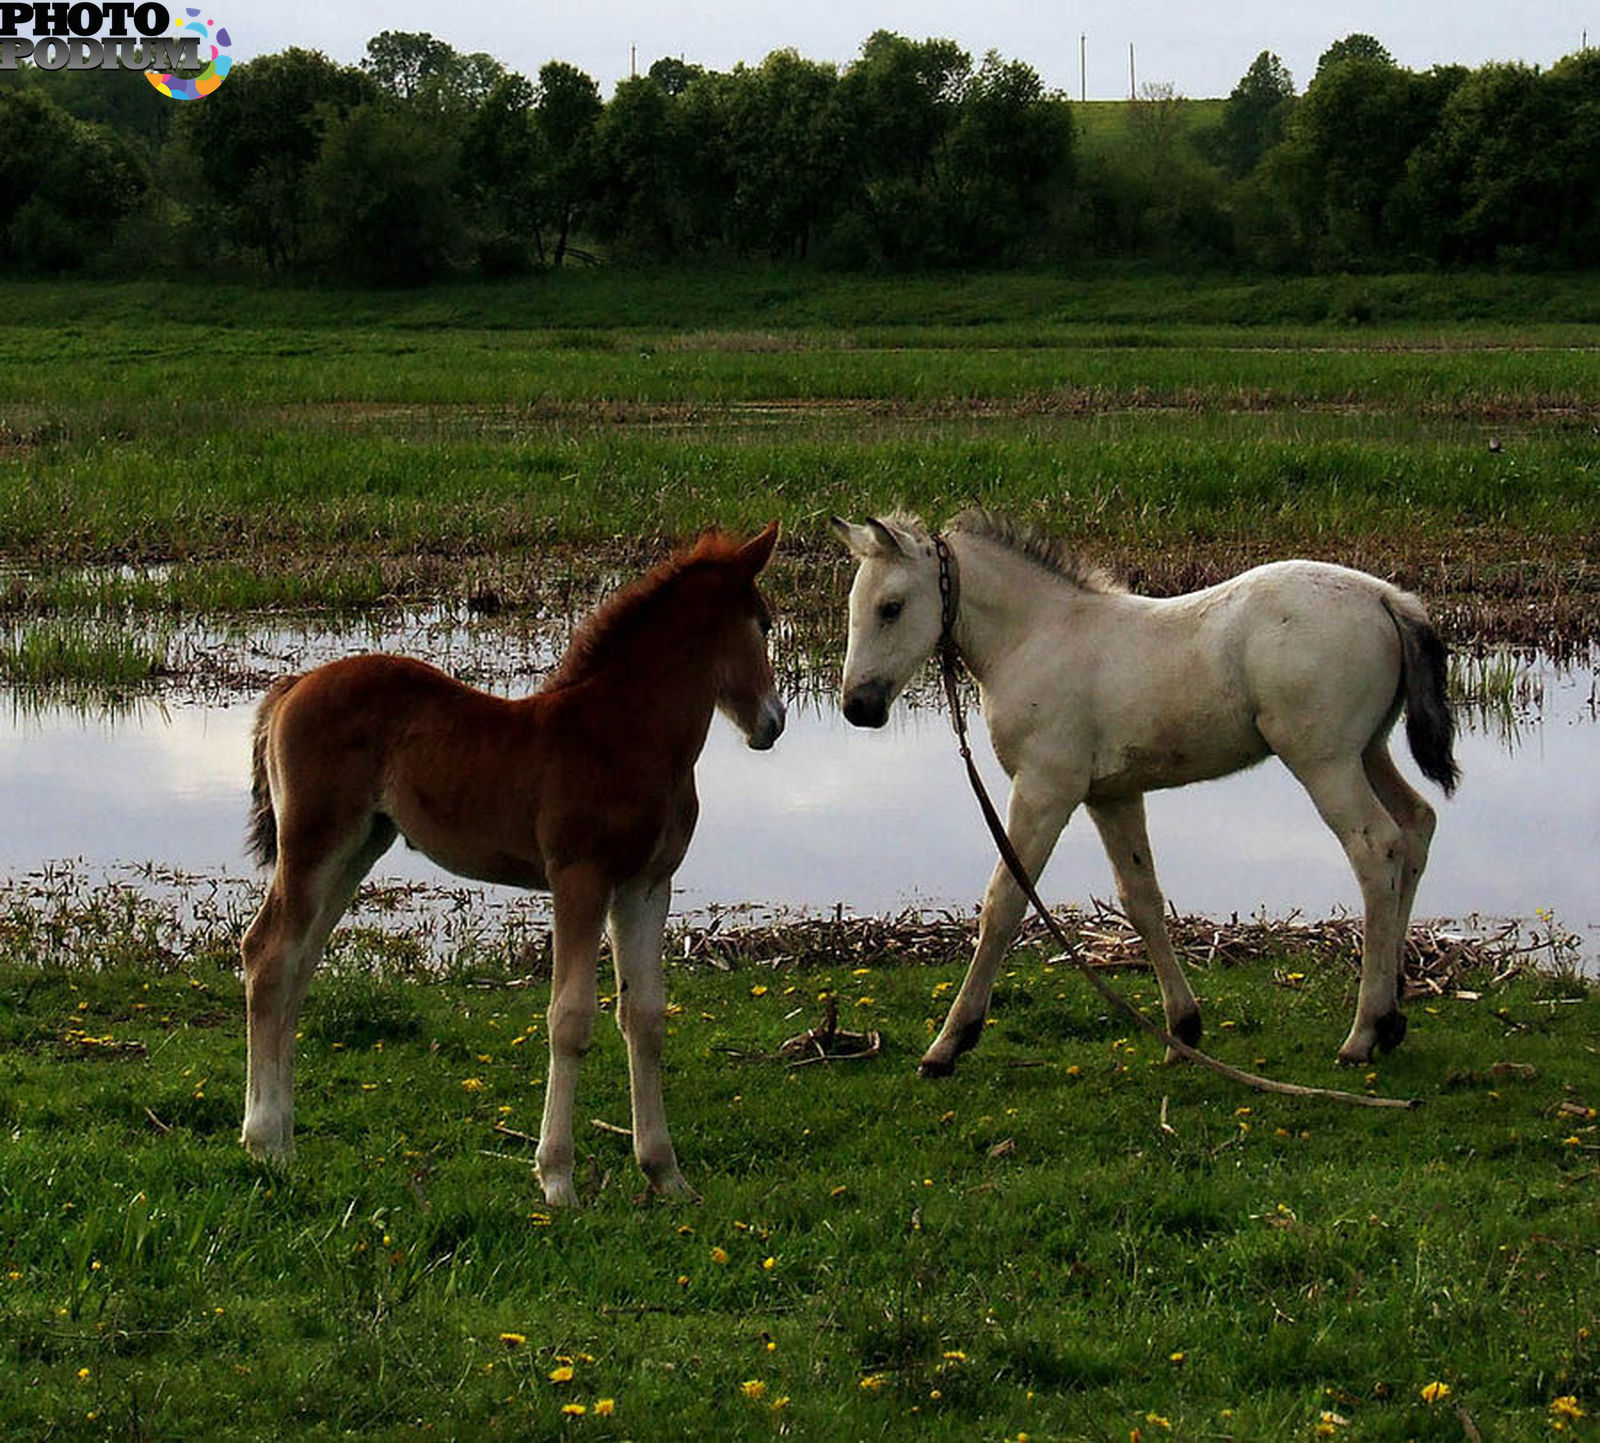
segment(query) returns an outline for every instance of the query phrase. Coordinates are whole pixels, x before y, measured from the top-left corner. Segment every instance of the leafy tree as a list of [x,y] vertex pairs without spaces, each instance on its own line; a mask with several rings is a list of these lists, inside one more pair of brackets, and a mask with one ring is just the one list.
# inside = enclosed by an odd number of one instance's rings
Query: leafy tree
[[485,53],[462,54],[427,32],[385,31],[369,39],[361,67],[384,92],[405,103],[415,104],[431,111],[457,114],[471,110],[484,101],[507,72],[501,63]]
[[971,70],[971,57],[952,41],[937,39],[914,42],[880,29],[865,42],[860,58],[839,79],[837,121],[842,165],[870,250],[876,257],[899,265],[923,260],[938,238],[937,195],[945,142],[954,125]]
[[326,127],[354,108],[379,97],[374,81],[357,69],[341,66],[315,51],[293,48],[232,67],[223,102],[184,105],[174,122],[171,150],[200,182],[192,200],[203,229],[248,252],[257,252],[271,269],[291,266],[303,259],[307,213],[305,178],[320,152]]
[[1332,44],[1319,57],[1316,71],[1319,75],[1328,66],[1352,59],[1370,61],[1386,67],[1395,67],[1395,62],[1389,51],[1374,37],[1365,33],[1355,32]]
[[1227,173],[1236,178],[1249,174],[1267,151],[1280,141],[1296,96],[1292,76],[1278,56],[1266,50],[1261,52],[1227,98],[1217,135],[1217,157]]
[[725,130],[733,189],[732,238],[739,251],[764,250],[774,256],[806,254],[813,235],[836,197],[837,147],[829,143],[826,119],[838,78],[832,66],[806,61],[791,49],[772,52],[758,69],[736,68],[725,89],[728,111]]
[[679,57],[663,57],[656,60],[648,69],[648,79],[670,96],[676,97],[682,94],[693,80],[705,73],[703,67],[685,62]]
[[1056,202],[1072,174],[1074,130],[1069,108],[1061,97],[1047,95],[1035,70],[1020,61],[1005,61],[991,50],[966,86],[946,146],[947,156],[942,169],[948,231],[957,244],[960,261],[994,260],[1035,248],[1051,205]]
[[1443,261],[1554,260],[1581,262],[1594,257],[1596,183],[1600,178],[1600,56],[1579,54],[1544,73],[1520,64],[1491,64],[1462,77],[1447,98],[1432,134],[1411,158],[1410,177],[1420,239],[1432,255]]
[[50,271],[81,268],[101,253],[148,187],[148,172],[130,142],[106,128],[77,120],[34,89],[0,92],[0,262],[8,269]]
[[427,84],[447,74],[459,59],[453,47],[427,32],[410,32],[386,30],[368,40],[361,69],[371,76],[380,89],[400,100],[410,100],[419,94]]
[[653,74],[621,81],[597,124],[595,139],[596,185],[595,220],[597,232],[629,249],[665,258],[693,245],[686,218],[683,132],[676,95],[656,79]]
[[543,140],[533,121],[534,90],[522,75],[504,75],[467,120],[461,140],[457,188],[471,217],[480,266],[489,274],[514,274],[526,270],[536,251],[543,260],[540,226],[540,176],[548,169]]
[[1371,265],[1397,252],[1409,232],[1407,170],[1411,152],[1427,138],[1460,72],[1441,71],[1419,76],[1378,58],[1355,56],[1324,64],[1290,116],[1284,142],[1267,156],[1264,184],[1276,193],[1281,216],[1293,232],[1288,251],[1318,266]]
[[316,261],[324,270],[361,284],[410,285],[430,280],[445,271],[461,233],[451,191],[455,158],[450,139],[423,118],[387,105],[368,103],[329,122],[320,154],[306,176]]
[[566,62],[550,61],[540,69],[534,109],[535,125],[543,142],[546,167],[541,186],[545,217],[556,233],[550,260],[559,269],[569,248],[570,238],[584,206],[595,196],[594,139],[603,107],[597,86],[591,78]]

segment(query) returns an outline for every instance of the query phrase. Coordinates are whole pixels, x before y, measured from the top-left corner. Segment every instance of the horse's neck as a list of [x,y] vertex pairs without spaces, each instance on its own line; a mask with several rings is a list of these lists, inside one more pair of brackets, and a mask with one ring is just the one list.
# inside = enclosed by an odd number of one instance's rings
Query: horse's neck
[[1045,575],[982,538],[961,536],[958,532],[949,539],[959,570],[959,607],[954,632],[955,642],[971,674],[980,683],[1035,630],[1044,611],[1060,609],[1071,593]]
[[703,746],[716,705],[715,654],[665,617],[659,624],[632,639],[596,669],[591,693],[595,706],[637,714],[642,742],[692,763]]

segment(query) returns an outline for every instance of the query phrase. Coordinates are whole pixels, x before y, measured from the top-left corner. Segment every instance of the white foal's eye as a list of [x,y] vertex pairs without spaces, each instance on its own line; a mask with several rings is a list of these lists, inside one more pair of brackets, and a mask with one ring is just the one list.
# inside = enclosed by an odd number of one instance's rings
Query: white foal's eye
[[877,609],[880,621],[886,624],[891,623],[898,619],[903,609],[904,602],[898,599],[882,602]]

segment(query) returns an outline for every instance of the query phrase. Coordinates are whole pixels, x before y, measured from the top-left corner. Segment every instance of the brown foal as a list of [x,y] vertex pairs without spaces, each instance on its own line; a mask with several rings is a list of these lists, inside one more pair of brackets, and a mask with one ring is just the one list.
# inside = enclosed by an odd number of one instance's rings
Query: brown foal
[[581,625],[564,657],[539,693],[512,701],[477,691],[418,661],[387,655],[350,657],[274,683],[261,703],[255,729],[252,846],[262,865],[276,864],[266,896],[243,941],[249,1037],[243,1143],[259,1158],[292,1156],[294,1040],[301,1004],[328,937],[368,871],[399,836],[456,875],[550,891],[554,913],[554,967],[548,1017],[551,1059],[537,1159],[541,1184],[551,1204],[574,1204],[572,1111],[578,1063],[590,1043],[597,1006],[596,965],[602,926],[609,931],[618,989],[617,1017],[629,1055],[635,1155],[654,1192],[673,1197],[694,1196],[679,1169],[665,1119],[659,1070],[666,1011],[660,949],[673,876],[687,849],[699,810],[693,776],[714,709],[724,711],[756,750],[771,747],[785,725],[765,643],[771,616],[755,583],[778,539],[776,521],[745,544],[714,532],[615,595]]

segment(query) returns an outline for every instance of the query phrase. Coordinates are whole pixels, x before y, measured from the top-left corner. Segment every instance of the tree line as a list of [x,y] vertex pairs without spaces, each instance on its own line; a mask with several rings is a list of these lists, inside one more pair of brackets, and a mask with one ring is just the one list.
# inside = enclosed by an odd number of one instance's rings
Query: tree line
[[1582,50],[1545,69],[1514,63],[1410,71],[1366,34],[1330,45],[1302,93],[1278,57],[1263,51],[1223,103],[1191,103],[1156,85],[1123,106],[1078,107],[1045,86],[1030,65],[991,53],[976,61],[952,41],[875,32],[844,68],[780,49],[759,64],[717,73],[670,57],[618,85],[609,101],[581,69],[551,60],[533,80],[425,34],[389,31],[374,37],[357,67],[297,48],[236,65],[215,97],[178,106],[127,76],[24,68],[0,75],[0,260],[8,272],[212,267],[404,285],[463,271],[498,277],[595,259],[796,258],[843,269],[1064,264],[1097,257],[1294,271],[1467,264],[1585,267],[1600,261],[1600,51]]

